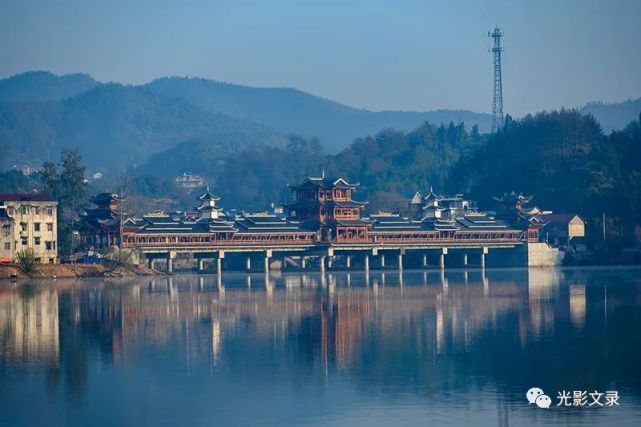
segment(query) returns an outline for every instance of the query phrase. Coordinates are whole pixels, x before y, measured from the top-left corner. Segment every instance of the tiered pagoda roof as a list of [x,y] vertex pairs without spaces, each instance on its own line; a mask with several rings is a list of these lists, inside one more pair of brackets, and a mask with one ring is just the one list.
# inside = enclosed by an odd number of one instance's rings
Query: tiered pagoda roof
[[208,201],[212,200],[215,201],[219,201],[220,199],[220,197],[214,195],[210,192],[210,188],[208,185],[205,193],[200,196],[199,195],[199,200],[204,201]]
[[353,184],[348,182],[342,178],[311,177],[307,177],[302,181],[298,184],[290,185],[289,188],[296,189],[310,187],[317,187],[325,189],[330,189],[334,188],[341,189],[355,189],[360,185],[357,183]]
[[117,194],[105,192],[97,194],[92,200],[96,207],[91,209],[87,209],[81,217],[79,227],[81,231],[89,234],[106,232],[107,233],[117,233],[119,230],[121,217],[124,213],[120,209],[120,204],[124,199]]

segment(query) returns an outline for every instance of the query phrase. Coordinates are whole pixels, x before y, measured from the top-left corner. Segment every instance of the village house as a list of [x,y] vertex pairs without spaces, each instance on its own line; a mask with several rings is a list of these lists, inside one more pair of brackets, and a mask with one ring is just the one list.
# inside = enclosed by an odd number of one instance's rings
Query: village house
[[41,263],[54,263],[58,262],[57,243],[57,202],[45,195],[37,194],[0,194],[0,262],[15,262],[18,252],[27,248],[33,248]]
[[554,246],[569,250],[580,251],[584,249],[585,245],[584,239],[585,235],[585,221],[577,214],[570,213],[566,214],[541,214],[536,217],[545,224],[540,233],[541,239]]

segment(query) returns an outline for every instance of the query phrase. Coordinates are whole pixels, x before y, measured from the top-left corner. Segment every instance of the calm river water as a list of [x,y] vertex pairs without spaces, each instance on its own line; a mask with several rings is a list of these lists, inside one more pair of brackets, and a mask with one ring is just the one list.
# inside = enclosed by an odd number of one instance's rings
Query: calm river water
[[[454,270],[443,273],[421,271],[356,273],[260,275],[224,274],[220,283],[215,276],[182,275],[114,280],[68,280],[0,283],[0,426],[189,426],[193,425],[322,426],[416,426],[420,425],[527,426],[641,426],[641,269],[616,269]],[[549,410],[527,402],[526,391],[532,387],[540,387],[552,400]]]

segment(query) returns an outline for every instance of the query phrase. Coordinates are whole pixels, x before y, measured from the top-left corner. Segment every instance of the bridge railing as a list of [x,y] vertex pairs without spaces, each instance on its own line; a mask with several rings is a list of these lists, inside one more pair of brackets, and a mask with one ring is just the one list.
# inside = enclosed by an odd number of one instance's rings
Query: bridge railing
[[267,235],[252,234],[234,235],[229,238],[221,238],[214,235],[209,236],[181,235],[149,235],[123,234],[122,245],[125,248],[130,248],[142,246],[149,247],[193,247],[216,246],[234,247],[245,246],[309,246],[316,243],[315,233],[308,233],[304,234],[293,234]]
[[311,246],[319,243],[340,244],[429,244],[452,243],[513,243],[538,241],[538,236],[533,236],[523,232],[503,233],[482,232],[476,233],[455,233],[447,232],[407,233],[372,233],[365,237],[355,238],[335,238],[321,242],[317,238],[317,234],[313,232],[305,233],[293,233],[273,234],[251,233],[220,235],[182,235],[178,234],[162,235],[123,233],[122,244],[123,248],[130,248],[142,246],[149,247],[196,247],[213,246],[230,247],[253,246]]

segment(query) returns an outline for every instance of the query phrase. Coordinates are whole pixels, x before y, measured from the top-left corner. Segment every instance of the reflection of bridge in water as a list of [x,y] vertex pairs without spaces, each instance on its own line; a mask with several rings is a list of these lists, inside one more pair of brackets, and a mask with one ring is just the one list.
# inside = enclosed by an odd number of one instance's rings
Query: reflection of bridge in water
[[[245,407],[247,402],[264,399],[274,412],[286,413],[292,392],[301,395],[317,407],[335,407],[337,401],[323,403],[323,396],[366,403],[388,401],[387,408],[431,401],[433,407],[460,408],[459,402],[472,408],[464,416],[476,416],[478,396],[491,411],[496,400],[500,419],[518,419],[528,409],[521,394],[535,381],[568,387],[603,384],[632,384],[622,391],[628,405],[641,395],[636,375],[641,344],[636,334],[625,332],[639,317],[640,279],[627,273],[572,270],[484,270],[335,272],[302,274],[261,274],[185,275],[108,280],[66,280],[0,284],[0,382],[11,385],[18,370],[28,375],[35,387],[55,392],[59,383],[75,396],[93,398],[114,373],[116,387],[126,387],[140,398],[150,384],[169,384],[178,387],[188,382],[207,407],[213,404]],[[146,401],[155,403],[157,398],[152,391]],[[7,393],[8,400],[20,398]]]
[[[223,350],[225,335],[238,333],[239,325],[243,325],[254,339],[264,342],[274,339],[274,331],[279,330],[282,338],[289,334],[312,333],[318,345],[317,356],[327,362],[331,356],[338,365],[349,365],[357,355],[364,336],[373,325],[381,336],[395,337],[397,328],[418,328],[426,346],[439,355],[453,347],[467,349],[481,330],[495,329],[503,317],[516,315],[519,339],[524,342],[554,326],[555,312],[548,300],[558,297],[559,274],[549,270],[513,271],[409,271],[402,272],[299,274],[228,274],[223,282],[218,275],[172,276],[149,279],[123,280],[121,284],[97,283],[93,285],[80,282],[67,281],[30,288],[29,294],[4,288],[0,294],[0,329],[16,343],[5,351],[14,358],[54,360],[58,357],[58,317],[71,316],[70,320],[75,326],[98,325],[109,335],[114,357],[122,357],[139,343],[152,341],[162,345],[182,336],[182,330],[189,324],[198,323],[198,333],[188,339],[198,339],[197,347],[216,360]],[[585,286],[568,294],[571,320],[580,327],[585,318]],[[70,303],[64,313],[59,313],[59,294]],[[203,330],[203,321],[210,326],[209,332]]]

